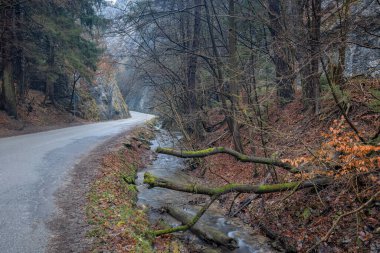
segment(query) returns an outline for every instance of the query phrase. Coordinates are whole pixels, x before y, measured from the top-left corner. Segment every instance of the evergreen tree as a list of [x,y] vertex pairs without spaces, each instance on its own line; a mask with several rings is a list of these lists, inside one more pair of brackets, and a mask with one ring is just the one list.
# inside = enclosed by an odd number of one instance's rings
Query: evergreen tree
[[[57,95],[56,86],[68,86],[70,82],[62,82],[58,80],[67,80],[75,73],[89,80],[96,69],[96,63],[101,52],[94,38],[95,32],[106,24],[106,20],[100,15],[99,8],[103,5],[103,0],[46,1],[44,0],[20,1],[0,0],[0,23],[2,28],[1,39],[1,53],[0,72],[2,81],[0,101],[0,108],[5,109],[9,115],[17,116],[17,99],[23,101],[32,79],[45,84],[34,87],[45,91],[47,101],[54,103]],[[64,87],[67,91],[71,87]]]

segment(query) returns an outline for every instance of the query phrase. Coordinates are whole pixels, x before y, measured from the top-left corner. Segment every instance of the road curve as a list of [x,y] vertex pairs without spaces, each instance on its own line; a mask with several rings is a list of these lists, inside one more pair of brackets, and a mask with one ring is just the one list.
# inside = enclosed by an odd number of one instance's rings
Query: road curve
[[53,214],[55,210],[53,193],[57,190],[81,156],[87,154],[95,147],[113,136],[137,126],[154,117],[155,116],[131,111],[132,118],[128,119],[90,124],[19,136],[4,138],[0,138],[0,252],[5,253],[44,252],[51,235],[45,224]]

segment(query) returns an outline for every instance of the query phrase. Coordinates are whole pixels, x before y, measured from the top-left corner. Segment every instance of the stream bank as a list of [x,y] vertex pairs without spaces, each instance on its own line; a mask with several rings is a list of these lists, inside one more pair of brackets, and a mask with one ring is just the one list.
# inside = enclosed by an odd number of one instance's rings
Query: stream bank
[[[87,200],[84,207],[77,208],[84,212],[86,225],[79,228],[85,235],[86,240],[90,242],[84,250],[72,250],[72,252],[129,252],[144,253],[155,252],[153,248],[153,237],[150,232],[150,226],[146,212],[140,208],[136,208],[137,195],[137,191],[135,183],[136,174],[139,168],[143,168],[154,158],[153,154],[150,150],[150,140],[154,135],[148,122],[147,126],[138,127],[133,130],[118,137],[112,144],[103,149],[101,155],[97,156],[95,161],[91,163],[90,169],[94,175],[86,191]],[[52,252],[67,252],[62,244],[61,251],[56,250]],[[70,237],[74,237],[78,234],[74,233]],[[69,199],[73,196],[67,196]]]
[[61,186],[54,195],[56,199],[57,210],[47,225],[51,233],[51,239],[45,252],[153,252],[152,246],[152,237],[146,236],[149,226],[145,213],[136,208],[136,188],[129,179],[135,179],[137,166],[144,167],[143,163],[150,159],[149,143],[144,143],[139,140],[141,134],[149,134],[148,128],[140,126],[113,137],[104,143],[98,146],[88,154],[80,158],[71,171],[63,181]]
[[[163,207],[172,206],[182,209],[185,213],[193,215],[204,203],[208,201],[208,197],[159,188],[148,189],[143,182],[144,173],[148,172],[156,176],[183,182],[194,182],[195,178],[190,177],[185,171],[186,166],[183,159],[162,154],[158,154],[155,160],[149,165],[137,173],[138,205],[144,209],[150,210],[148,212],[150,222],[156,226],[165,225],[176,226],[181,224],[163,211]],[[226,218],[217,201],[215,202],[198,222],[214,228],[237,241],[238,248],[232,249],[210,245],[199,239],[190,232],[183,232],[175,233],[175,237],[181,241],[185,246],[184,252],[207,252],[207,250],[213,250],[213,252],[249,253],[254,252],[276,252],[271,246],[269,239],[263,236],[256,230],[251,227],[246,225],[237,218]],[[178,140],[182,137],[178,134],[174,134],[170,135],[167,131],[161,129],[157,132],[156,137],[152,142],[151,149],[154,150],[159,146],[164,147],[176,147]]]
[[[207,201],[207,197],[158,188],[148,189],[143,182],[143,176],[146,171],[158,176],[184,181],[197,180],[185,171],[186,165],[183,159],[160,154],[156,155],[153,151],[157,146],[174,147],[180,135],[170,135],[167,131],[159,129],[155,130],[156,137],[150,142],[152,136],[152,126],[138,128],[129,133],[116,139],[87,167],[92,173],[91,183],[87,187],[87,202],[85,208],[81,208],[81,216],[86,215],[87,224],[80,224],[80,226],[67,226],[68,228],[77,227],[77,231],[81,231],[81,236],[76,239],[77,232],[70,230],[65,237],[70,236],[69,241],[59,240],[51,252],[61,252],[73,241],[78,242],[72,246],[73,252],[139,252],[143,253],[156,252],[179,252],[183,253],[192,252],[230,252],[235,253],[258,252],[274,252],[270,245],[270,241],[256,230],[244,224],[238,219],[230,219],[225,217],[217,202],[212,205],[200,222],[216,229],[236,240],[239,248],[232,250],[207,243],[199,239],[189,231],[166,235],[154,238],[150,230],[161,228],[180,225],[180,223],[162,211],[162,207],[172,205],[183,210],[189,215],[193,215]],[[86,246],[79,247],[86,239]],[[68,211],[65,215],[73,216]],[[74,199],[68,195],[67,199]],[[61,224],[56,222],[55,226]],[[76,222],[75,218],[72,223]]]

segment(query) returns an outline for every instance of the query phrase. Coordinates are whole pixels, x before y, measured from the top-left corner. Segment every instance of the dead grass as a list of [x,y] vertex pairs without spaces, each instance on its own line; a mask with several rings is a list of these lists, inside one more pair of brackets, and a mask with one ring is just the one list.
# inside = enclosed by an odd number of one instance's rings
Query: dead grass
[[95,243],[92,251],[97,252],[153,252],[153,237],[150,231],[150,227],[146,211],[136,207],[137,195],[137,189],[135,183],[136,174],[138,169],[144,166],[148,162],[149,152],[149,146],[145,140],[152,137],[151,131],[146,128],[141,128],[132,132],[125,141],[126,145],[120,145],[113,151],[104,156],[102,160],[101,173],[92,185],[88,198],[88,203],[86,210],[88,222],[93,225],[93,229],[88,233],[89,237],[95,238]]

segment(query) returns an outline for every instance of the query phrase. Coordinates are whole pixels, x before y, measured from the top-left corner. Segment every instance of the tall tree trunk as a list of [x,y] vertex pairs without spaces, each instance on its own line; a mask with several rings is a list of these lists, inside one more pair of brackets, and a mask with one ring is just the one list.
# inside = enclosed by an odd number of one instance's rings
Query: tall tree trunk
[[352,0],[345,0],[342,7],[339,11],[339,19],[340,27],[339,34],[340,42],[338,46],[338,61],[336,65],[337,66],[333,66],[332,76],[332,80],[334,84],[341,85],[343,82],[343,75],[345,68],[346,53],[347,45],[347,38],[349,30],[349,23],[350,7],[352,2],[355,2]]
[[[230,0],[229,4],[233,6],[229,6],[229,26],[233,29],[229,29],[229,41],[232,43],[229,45],[230,55],[231,57],[231,48],[236,58],[231,61],[230,62],[229,66],[231,78],[230,88],[225,84],[225,80],[223,68],[223,63],[219,52],[216,44],[213,27],[211,20],[210,10],[208,5],[207,0],[204,0],[204,4],[206,12],[206,20],[208,25],[208,29],[210,37],[214,59],[213,63],[215,67],[216,72],[215,70],[214,74],[217,80],[218,86],[217,90],[222,93],[220,97],[224,111],[225,111],[226,121],[230,131],[233,137],[234,146],[237,151],[243,152],[240,134],[239,127],[234,116],[236,116],[236,111],[233,109],[237,102],[237,100],[233,101],[239,95],[237,86],[235,86],[235,93],[232,93],[231,86],[238,85],[234,76],[238,73],[231,70],[231,64],[233,60],[236,64],[232,64],[233,68],[237,67],[236,31],[235,11],[234,2]],[[226,99],[227,95],[231,101],[231,106],[228,106]]]
[[284,105],[290,102],[294,99],[294,92],[293,83],[295,78],[294,75],[292,59],[292,55],[288,47],[284,42],[285,38],[281,38],[283,37],[285,32],[283,26],[281,16],[281,9],[280,7],[281,1],[273,0],[268,0],[268,13],[270,22],[269,29],[272,39],[272,44],[273,54],[272,58],[275,66],[276,78],[276,83],[278,87],[278,91],[277,91],[280,102],[280,105]]
[[310,57],[309,66],[309,71],[307,81],[305,87],[304,94],[306,101],[307,106],[314,109],[315,113],[318,114],[320,110],[320,80],[319,82],[320,75],[319,70],[320,48],[320,37],[321,15],[321,0],[310,0],[308,3],[307,8],[309,12],[308,16],[309,38]]
[[5,111],[10,115],[13,116],[17,118],[17,101],[15,87],[13,80],[13,70],[12,63],[5,54],[3,60],[4,60],[3,65],[2,92],[2,98]]
[[194,10],[194,26],[193,33],[192,46],[191,50],[193,54],[189,55],[187,80],[189,93],[188,97],[188,107],[191,113],[197,109],[196,84],[196,78],[198,58],[197,54],[199,50],[199,40],[201,28],[201,0],[194,0],[194,5],[196,6]]
[[46,104],[48,100],[50,102],[53,104],[55,104],[54,93],[54,75],[55,77],[54,70],[54,66],[55,62],[54,57],[54,44],[51,38],[48,38],[48,59],[47,61],[49,70],[46,77],[46,83],[45,98],[45,102]]
[[3,67],[2,86],[2,94],[1,98],[3,107],[8,114],[17,118],[17,99],[15,87],[13,80],[13,74],[12,51],[12,44],[14,39],[12,28],[13,30],[14,18],[14,6],[6,6],[3,10],[3,15],[2,19],[4,19],[4,30],[2,40],[2,63]]
[[22,46],[24,42],[23,40],[23,36],[21,31],[22,29],[24,18],[24,13],[22,9],[22,3],[17,3],[15,6],[15,25],[14,36],[16,39],[16,43],[17,47],[15,50],[16,61],[16,66],[15,73],[17,80],[19,97],[22,102],[25,102],[26,93],[27,89],[26,85],[26,72],[25,68],[26,62],[24,51]]
[[307,89],[308,83],[310,80],[310,53],[309,32],[305,23],[304,18],[306,14],[305,5],[305,0],[295,0],[294,6],[293,11],[294,9],[293,21],[292,26],[293,24],[294,30],[292,36],[295,42],[296,40],[298,48],[295,48],[295,56],[297,61],[303,95],[302,100],[305,108],[309,108],[310,101],[308,101]]
[[197,70],[198,58],[197,54],[199,53],[200,37],[201,29],[201,0],[194,0],[194,6],[196,6],[194,10],[194,22],[192,44],[191,48],[192,54],[189,55],[188,65],[187,82],[188,87],[187,88],[188,94],[187,99],[188,105],[188,109],[191,117],[197,117],[191,122],[194,122],[193,129],[197,138],[202,139],[204,138],[204,130],[200,116],[197,113],[198,107],[197,96],[197,92],[196,78]]
[[239,84],[240,76],[238,64],[237,40],[236,25],[235,0],[229,0],[229,11],[228,24],[229,28],[228,33],[228,39],[229,61],[229,91],[231,104],[230,113],[229,117],[227,117],[227,122],[230,130],[232,134],[235,148],[238,152],[243,152],[243,148],[239,129],[240,127],[237,121],[238,103],[239,105],[240,93]]
[[[204,0],[204,4],[206,12],[206,18],[208,26],[208,29],[210,37],[212,48],[214,58],[214,62],[213,60],[215,66],[216,72],[214,73],[217,80],[218,85],[217,90],[219,91],[223,89],[224,85],[223,64],[216,44],[213,27],[210,16],[210,11],[208,5],[207,0]],[[225,99],[226,99],[224,95],[221,96],[222,104],[224,105],[226,104]]]
[[75,71],[74,70],[73,76],[73,80],[72,91],[70,99],[69,110],[73,110],[73,114],[75,117],[75,108],[73,108],[74,104],[73,105],[74,101],[75,91],[77,82],[78,82],[81,77],[79,73]]

